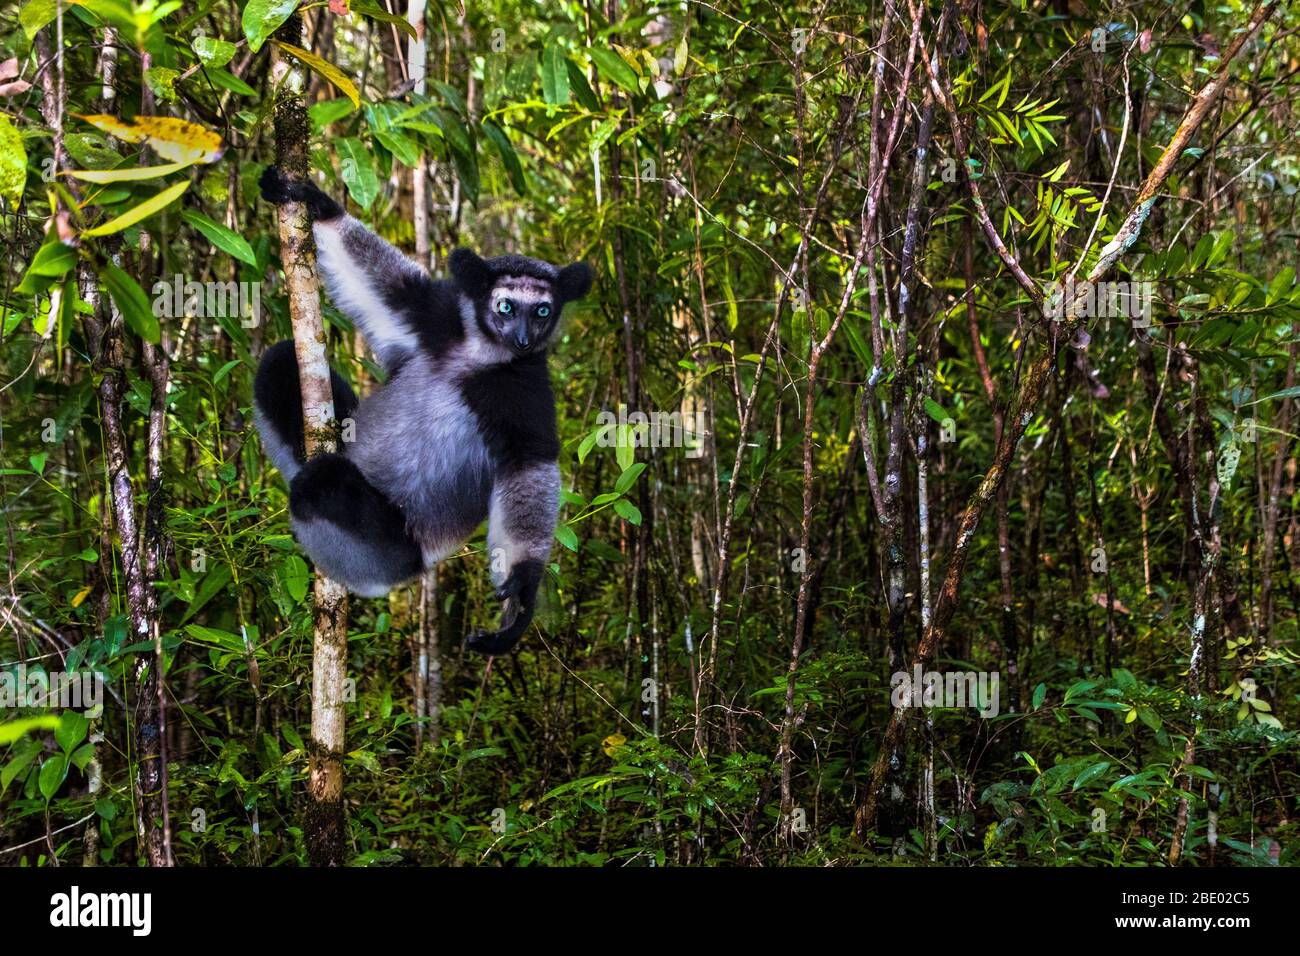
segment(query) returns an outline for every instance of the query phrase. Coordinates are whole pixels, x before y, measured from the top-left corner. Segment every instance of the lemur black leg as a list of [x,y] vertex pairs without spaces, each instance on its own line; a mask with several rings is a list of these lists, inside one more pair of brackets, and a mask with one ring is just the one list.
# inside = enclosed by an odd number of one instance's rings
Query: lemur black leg
[[394,247],[344,212],[343,208],[310,182],[290,182],[277,167],[268,167],[261,180],[262,195],[269,202],[304,201],[312,219],[319,268],[333,302],[357,324],[382,365],[392,372],[420,345],[420,334],[433,320],[436,285],[429,275]]
[[550,550],[557,518],[560,481],[558,464],[542,461],[527,464],[497,476],[490,502],[488,544],[493,578],[503,607],[496,632],[476,631],[467,638],[466,646],[481,653],[497,655],[509,652],[527,629],[535,613],[536,597]]
[[292,481],[290,491],[291,526],[297,541],[322,572],[362,596],[384,596],[394,587],[419,575],[423,568],[422,551],[407,531],[404,513],[368,482],[355,464],[340,454],[321,454],[307,461]]
[[[293,341],[285,340],[275,344],[265,352],[259,365],[254,385],[255,420],[266,453],[288,482],[293,479],[305,460],[303,418],[298,368]],[[351,417],[358,404],[355,394],[346,381],[331,368],[331,378],[335,416],[339,421]]]

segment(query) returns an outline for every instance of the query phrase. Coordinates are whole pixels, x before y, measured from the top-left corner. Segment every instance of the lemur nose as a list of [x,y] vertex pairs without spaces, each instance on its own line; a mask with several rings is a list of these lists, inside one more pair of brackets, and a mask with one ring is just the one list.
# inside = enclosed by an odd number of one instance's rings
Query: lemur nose
[[526,328],[522,328],[516,332],[515,337],[516,343],[520,349],[525,351],[530,348],[530,339]]

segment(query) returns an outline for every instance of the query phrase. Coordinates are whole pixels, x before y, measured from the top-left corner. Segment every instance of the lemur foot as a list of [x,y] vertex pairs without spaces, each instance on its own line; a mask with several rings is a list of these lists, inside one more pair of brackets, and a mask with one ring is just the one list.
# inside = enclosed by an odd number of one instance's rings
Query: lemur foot
[[262,175],[259,184],[263,199],[277,205],[289,202],[302,202],[307,206],[310,219],[314,222],[331,220],[344,215],[344,208],[310,181],[296,181],[289,178],[279,166],[268,166]]
[[466,640],[466,648],[488,655],[507,654],[518,642],[527,629],[534,615],[537,591],[543,574],[543,564],[539,561],[528,560],[515,565],[508,577],[496,590],[496,595],[502,605],[497,631],[474,631]]

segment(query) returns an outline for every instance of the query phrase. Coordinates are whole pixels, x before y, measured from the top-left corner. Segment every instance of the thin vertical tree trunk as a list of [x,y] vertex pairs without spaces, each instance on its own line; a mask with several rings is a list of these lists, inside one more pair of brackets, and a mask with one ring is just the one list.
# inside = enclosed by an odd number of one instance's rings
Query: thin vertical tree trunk
[[[313,620],[314,626],[312,704],[308,799],[304,822],[304,834],[310,863],[319,866],[343,865],[346,839],[342,758],[345,747],[345,709],[348,598],[345,587],[317,573],[313,583]],[[331,386],[312,235],[307,210],[301,203],[286,203],[278,207],[280,244],[302,396],[306,455],[332,452],[337,447]],[[279,93],[274,111],[276,162],[291,179],[304,180],[309,174],[308,153],[309,127],[304,101],[305,75],[297,61],[274,53],[273,74]],[[296,13],[276,33],[288,44],[302,45],[301,19]]]

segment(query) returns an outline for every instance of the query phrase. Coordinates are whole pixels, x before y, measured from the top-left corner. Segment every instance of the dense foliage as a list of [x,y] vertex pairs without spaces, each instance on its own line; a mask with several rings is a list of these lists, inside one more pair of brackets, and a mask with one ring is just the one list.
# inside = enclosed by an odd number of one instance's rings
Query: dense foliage
[[[0,387],[5,570],[0,579],[0,669],[12,674],[93,669],[105,677],[102,715],[28,706],[0,712],[0,862],[133,864],[146,856],[135,822],[149,794],[165,808],[176,863],[293,865],[309,858],[301,817],[312,736],[312,572],[289,535],[284,482],[264,459],[250,414],[252,374],[265,347],[292,334],[274,209],[258,200],[257,177],[276,157],[274,107],[289,64],[307,68],[311,163],[318,183],[379,233],[440,271],[455,245],[593,264],[599,279],[552,352],[566,490],[540,617],[515,656],[487,661],[461,649],[464,636],[495,617],[483,532],[425,583],[350,604],[345,794],[352,864],[816,864],[903,860],[958,864],[1269,865],[1296,861],[1300,490],[1297,486],[1297,86],[1300,10],[1239,0],[1033,0],[596,3],[429,4],[426,92],[413,91],[406,19],[373,0],[304,4],[303,49],[272,38],[294,1],[25,0],[0,6],[0,173],[4,244]],[[896,710],[893,687],[914,665],[998,675],[996,714],[958,706]],[[1109,282],[1150,282],[1149,317],[1046,300],[1027,291],[1084,276],[1113,251]],[[363,393],[381,375],[348,318],[325,301],[330,361]],[[1203,88],[1225,77],[1186,143],[1165,154]],[[429,235],[417,237],[413,174],[428,176]],[[1113,243],[1147,180],[1159,188],[1125,241]],[[679,415],[650,448],[634,412]]]

